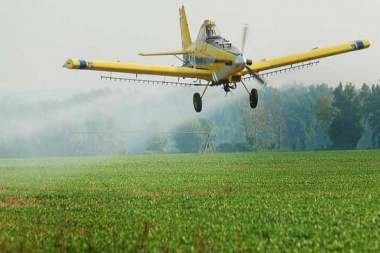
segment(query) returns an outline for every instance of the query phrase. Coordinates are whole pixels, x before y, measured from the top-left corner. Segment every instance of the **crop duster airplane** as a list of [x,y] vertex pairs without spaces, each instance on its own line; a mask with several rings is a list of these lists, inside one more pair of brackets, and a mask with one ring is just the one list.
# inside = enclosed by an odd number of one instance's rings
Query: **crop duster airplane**
[[264,86],[266,84],[262,74],[257,74],[263,71],[281,72],[281,70],[274,71],[271,69],[277,69],[287,66],[286,70],[312,65],[319,62],[311,62],[316,59],[368,48],[371,43],[367,40],[357,40],[342,44],[324,48],[315,48],[307,52],[271,59],[265,59],[255,62],[243,56],[247,34],[247,26],[244,27],[241,51],[229,41],[221,36],[215,22],[208,20],[204,21],[199,31],[197,39],[193,42],[191,36],[185,10],[183,6],[179,9],[182,44],[182,50],[176,51],[149,53],[140,53],[141,56],[154,56],[175,55],[183,55],[183,65],[178,67],[170,66],[145,65],[117,62],[111,62],[90,60],[72,59],[67,60],[63,67],[70,69],[75,69],[120,72],[136,74],[136,79],[108,77],[105,78],[142,82],[180,84],[186,84],[178,82],[163,82],[158,81],[154,82],[147,80],[137,79],[137,74],[168,76],[182,78],[190,78],[200,80],[188,85],[204,86],[202,94],[196,92],[193,97],[193,104],[196,112],[201,112],[202,108],[202,100],[209,86],[222,86],[225,92],[235,89],[238,83],[242,84],[249,94],[249,103],[252,108],[256,108],[258,103],[258,92],[255,88],[250,91],[243,81],[250,79],[255,79]]

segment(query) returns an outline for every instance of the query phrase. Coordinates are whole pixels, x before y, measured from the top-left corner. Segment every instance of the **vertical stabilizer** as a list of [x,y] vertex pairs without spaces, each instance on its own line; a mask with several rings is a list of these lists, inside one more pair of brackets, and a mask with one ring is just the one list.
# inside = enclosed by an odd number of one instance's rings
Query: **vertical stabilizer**
[[192,45],[192,42],[190,33],[188,25],[188,23],[184,6],[183,6],[179,9],[180,19],[181,36],[182,40],[182,49],[184,50]]

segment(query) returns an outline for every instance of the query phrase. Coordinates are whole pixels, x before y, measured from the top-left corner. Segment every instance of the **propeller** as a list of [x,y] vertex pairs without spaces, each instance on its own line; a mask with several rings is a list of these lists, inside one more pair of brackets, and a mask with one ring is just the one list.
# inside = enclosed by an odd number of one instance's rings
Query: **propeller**
[[266,86],[266,80],[265,80],[262,78],[255,72],[250,68],[247,65],[246,68],[251,76],[252,76],[257,80],[264,86]]
[[[252,60],[247,59],[246,62],[245,68],[247,69],[248,73],[256,79],[264,86],[266,85],[266,81],[262,78],[248,66],[252,65]],[[242,40],[241,53],[243,57],[244,53],[246,42],[248,36],[249,26],[248,24],[244,24],[243,29],[242,38]]]
[[241,53],[243,56],[244,54],[244,53],[246,41],[248,34],[249,25],[248,24],[244,24],[243,29],[242,38]]

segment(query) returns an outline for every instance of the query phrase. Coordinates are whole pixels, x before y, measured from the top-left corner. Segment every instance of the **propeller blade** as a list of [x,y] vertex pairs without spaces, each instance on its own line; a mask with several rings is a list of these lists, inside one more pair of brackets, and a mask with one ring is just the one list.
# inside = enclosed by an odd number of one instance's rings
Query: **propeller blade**
[[242,39],[241,54],[244,55],[245,46],[248,34],[249,25],[248,24],[244,24],[243,28]]
[[266,81],[258,75],[258,74],[248,67],[246,67],[246,68],[251,76],[252,76],[256,79],[264,86],[266,86]]

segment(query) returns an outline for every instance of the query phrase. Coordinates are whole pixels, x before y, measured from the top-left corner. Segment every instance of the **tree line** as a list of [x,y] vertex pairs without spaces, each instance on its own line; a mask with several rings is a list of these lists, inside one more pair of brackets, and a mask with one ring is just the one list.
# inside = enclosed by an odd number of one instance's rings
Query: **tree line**
[[[149,117],[141,119],[143,113],[130,104],[131,99],[127,93],[108,89],[98,90],[77,94],[67,99],[59,100],[50,99],[31,102],[26,99],[19,99],[11,97],[0,98],[0,157],[63,156],[122,155],[129,153],[188,153],[201,152],[211,141],[218,152],[248,152],[264,150],[300,150],[380,148],[380,84],[369,86],[364,84],[359,88],[351,83],[332,88],[325,84],[306,86],[295,85],[284,89],[269,87],[259,90],[260,98],[258,107],[254,110],[250,108],[245,97],[237,96],[216,107],[212,111],[196,117],[189,115],[187,120],[167,126],[160,118],[150,121]],[[137,131],[125,132],[138,117],[146,132]]]
[[[302,150],[379,148],[380,144],[380,85],[369,86],[364,83],[360,89],[350,83],[345,85],[341,83],[334,89],[325,84],[302,87],[296,86],[280,90],[275,88],[266,88],[260,91],[260,100],[258,108],[254,110],[244,104],[234,108],[223,109],[214,119],[220,127],[221,123],[216,119],[239,114],[239,119],[232,120],[232,122],[241,121],[238,125],[228,127],[233,132],[241,131],[245,135],[241,142],[234,143],[227,141],[219,145],[219,150],[228,151],[282,150]],[[219,129],[219,131],[227,131],[227,129]]]

